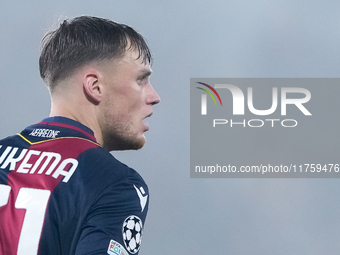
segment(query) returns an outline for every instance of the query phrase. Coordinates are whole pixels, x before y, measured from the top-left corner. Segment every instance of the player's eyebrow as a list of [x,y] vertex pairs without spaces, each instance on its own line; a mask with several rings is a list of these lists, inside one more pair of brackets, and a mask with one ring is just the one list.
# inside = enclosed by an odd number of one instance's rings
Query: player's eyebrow
[[151,75],[152,74],[152,70],[148,69],[143,69],[139,71],[139,75],[141,76],[145,76],[146,77]]

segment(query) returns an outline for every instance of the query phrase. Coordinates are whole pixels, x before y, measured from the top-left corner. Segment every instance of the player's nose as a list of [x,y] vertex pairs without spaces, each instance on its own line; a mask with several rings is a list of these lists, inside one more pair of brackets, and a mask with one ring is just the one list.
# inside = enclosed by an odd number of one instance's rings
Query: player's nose
[[147,103],[150,104],[154,105],[159,103],[160,101],[160,97],[156,91],[154,89],[150,83],[149,82],[150,87],[149,85],[149,91],[147,99]]

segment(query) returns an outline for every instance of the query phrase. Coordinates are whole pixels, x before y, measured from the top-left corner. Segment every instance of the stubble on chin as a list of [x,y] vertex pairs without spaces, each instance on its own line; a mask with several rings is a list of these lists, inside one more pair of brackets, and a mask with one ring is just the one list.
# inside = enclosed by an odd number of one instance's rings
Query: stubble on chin
[[138,150],[142,148],[145,144],[146,140],[144,136],[140,137],[136,134],[132,132],[130,128],[132,124],[126,125],[120,125],[119,123],[115,123],[110,129],[105,129],[107,130],[103,132],[103,148],[104,148],[109,151],[120,150]]

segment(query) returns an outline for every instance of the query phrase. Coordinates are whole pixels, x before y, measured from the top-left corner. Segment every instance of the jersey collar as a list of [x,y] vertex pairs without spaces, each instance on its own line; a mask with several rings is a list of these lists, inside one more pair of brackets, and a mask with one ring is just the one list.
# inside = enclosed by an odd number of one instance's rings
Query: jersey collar
[[91,129],[84,125],[79,122],[75,121],[75,120],[60,116],[53,116],[55,117],[49,117],[44,119],[39,123],[36,124],[40,124],[47,125],[58,126],[68,128],[78,131],[84,134],[90,138],[92,140],[96,141],[96,139],[94,135],[94,133]]

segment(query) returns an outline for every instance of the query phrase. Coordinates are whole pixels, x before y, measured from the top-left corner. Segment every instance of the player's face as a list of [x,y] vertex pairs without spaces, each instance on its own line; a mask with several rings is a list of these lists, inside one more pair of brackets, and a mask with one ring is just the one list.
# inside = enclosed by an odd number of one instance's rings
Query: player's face
[[145,143],[145,139],[144,132],[150,130],[145,119],[153,114],[152,106],[160,102],[160,98],[151,85],[149,81],[149,77],[152,71],[149,63],[142,63],[142,58],[136,59],[138,56],[138,52],[128,50],[121,59],[115,60],[105,66],[103,74],[103,87],[102,110],[100,123],[103,136],[103,147],[109,150],[116,150],[139,149],[143,147]]

